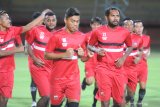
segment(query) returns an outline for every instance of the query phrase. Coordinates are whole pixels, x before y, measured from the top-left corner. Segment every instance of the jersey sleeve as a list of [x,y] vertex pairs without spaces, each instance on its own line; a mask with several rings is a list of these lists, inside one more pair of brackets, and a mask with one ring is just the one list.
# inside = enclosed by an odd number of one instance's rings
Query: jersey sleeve
[[91,36],[89,40],[89,43],[87,44],[91,45],[95,45],[98,41],[98,35],[96,30],[92,31],[90,36]]
[[148,41],[147,48],[150,48],[150,42],[151,44],[150,37],[151,36],[148,36]]
[[16,45],[17,43],[18,45],[22,44],[22,41],[20,35],[16,35],[15,38]]
[[57,41],[57,39],[55,35],[53,35],[49,40],[46,47],[46,52],[50,52],[49,53],[53,52],[56,47]]
[[16,27],[14,26],[12,27],[14,31],[14,35],[20,35],[22,33],[23,27]]
[[35,30],[33,29],[29,30],[31,31],[26,32],[26,34],[25,38],[27,42],[27,43],[31,45],[34,41],[35,37]]
[[138,47],[139,49],[143,47],[143,39],[141,38],[140,42]]
[[126,34],[126,38],[124,42],[127,47],[131,47],[132,45],[131,33],[127,32]]

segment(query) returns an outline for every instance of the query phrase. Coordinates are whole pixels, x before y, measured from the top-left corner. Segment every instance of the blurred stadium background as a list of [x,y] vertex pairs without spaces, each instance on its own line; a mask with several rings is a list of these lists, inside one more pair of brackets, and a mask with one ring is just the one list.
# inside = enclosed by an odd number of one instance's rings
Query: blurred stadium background
[[[151,56],[149,59],[149,73],[148,88],[146,97],[144,101],[144,107],[160,107],[160,94],[159,89],[160,91],[160,86],[158,81],[160,81],[159,76],[160,75],[159,68],[158,66],[160,62],[159,58],[160,58],[159,52],[160,52],[159,48],[160,44],[160,11],[159,13],[160,7],[160,0],[0,0],[0,9],[3,9],[7,11],[11,17],[13,22],[13,25],[22,25],[27,24],[30,20],[31,22],[31,16],[33,12],[37,11],[41,11],[47,8],[51,9],[55,12],[57,16],[58,22],[57,28],[61,28],[64,24],[63,20],[65,11],[68,7],[77,7],[81,12],[81,19],[80,30],[84,32],[86,32],[90,30],[89,23],[90,19],[95,16],[99,16],[103,18],[104,16],[104,10],[109,6],[115,6],[121,9],[122,13],[122,18],[129,17],[133,19],[134,20],[139,19],[143,21],[144,23],[145,29],[145,33],[150,35],[151,39]],[[23,54],[18,54],[17,56],[16,54],[16,59],[17,67],[15,75],[15,85],[13,94],[13,98],[9,102],[8,107],[30,107],[31,103],[30,91],[29,90],[30,78],[27,65],[27,57]],[[80,107],[91,107],[92,101],[92,91],[89,90],[93,90],[93,84],[92,87],[88,87],[86,91],[82,93],[82,99],[80,105]],[[80,62],[80,67],[82,71],[81,75],[84,76],[83,67],[83,63]]]
[[23,25],[31,21],[31,16],[33,12],[37,11],[41,11],[46,8],[52,9],[56,14],[57,15],[58,23],[58,27],[60,27],[64,25],[63,21],[65,10],[69,7],[74,6],[72,7],[77,7],[81,12],[81,25],[80,27],[81,31],[85,32],[90,30],[89,26],[89,22],[92,17],[95,16],[99,16],[103,18],[104,16],[104,11],[107,7],[112,5],[117,7],[121,10],[123,14],[122,15],[123,18],[128,17],[133,18],[131,19],[135,20],[139,19],[143,21],[145,26],[145,32],[150,35],[151,35],[152,41],[152,46],[159,46],[160,42],[159,43],[160,35],[160,12],[159,14],[160,6],[160,1],[158,0],[0,0],[0,9],[3,9],[7,11],[10,15],[13,21],[14,26],[15,25]]

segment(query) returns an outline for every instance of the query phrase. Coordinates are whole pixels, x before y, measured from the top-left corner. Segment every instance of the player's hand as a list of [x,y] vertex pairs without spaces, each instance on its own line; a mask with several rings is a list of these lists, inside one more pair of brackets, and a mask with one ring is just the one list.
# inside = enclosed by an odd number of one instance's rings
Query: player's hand
[[74,51],[73,48],[68,48],[65,53],[65,56],[63,57],[69,58],[67,57],[72,57],[74,55]]
[[123,66],[125,59],[122,57],[120,58],[116,60],[115,61],[116,68],[117,67],[119,68]]
[[105,56],[105,50],[101,48],[99,48],[97,54],[101,56]]
[[18,46],[20,47],[15,47],[16,53],[24,52],[24,47],[22,46]]
[[34,61],[34,65],[36,65],[38,67],[42,67],[44,64],[45,63],[41,60],[37,58],[35,58]]
[[94,56],[94,52],[88,50],[88,57],[90,58]]
[[45,14],[49,12],[52,12],[52,10],[48,9],[46,9],[42,11],[41,16],[45,17]]
[[84,56],[84,52],[83,48],[79,45],[78,52],[78,56],[80,56],[80,57]]
[[141,58],[136,56],[134,56],[134,64],[138,64]]

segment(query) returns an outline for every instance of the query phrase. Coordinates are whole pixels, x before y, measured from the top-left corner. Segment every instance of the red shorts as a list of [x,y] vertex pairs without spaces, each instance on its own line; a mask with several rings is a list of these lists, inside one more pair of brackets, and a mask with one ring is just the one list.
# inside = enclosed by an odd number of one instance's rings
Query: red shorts
[[143,82],[146,83],[148,78],[148,66],[146,61],[142,61],[139,65],[138,63],[137,77],[139,82]]
[[7,98],[11,98],[12,97],[12,93],[14,81],[14,72],[12,71],[8,71],[10,72],[0,72],[0,94],[5,97]]
[[93,77],[95,76],[95,70],[97,63],[97,54],[94,54],[94,56],[90,58],[86,63],[85,61],[85,74],[86,78]]
[[125,81],[123,72],[121,69],[117,69],[116,71],[112,71],[111,72],[112,68],[109,68],[101,66],[97,66],[96,69],[96,79],[98,86],[98,91],[96,97],[97,99],[102,101],[106,101],[110,100],[111,97],[113,97],[113,98],[117,103],[121,103],[123,102],[124,92]]
[[88,62],[86,63],[85,64],[85,74],[86,78],[93,77],[95,76],[95,72],[94,69],[95,71],[95,66],[97,66],[92,64],[94,63],[89,62],[91,63]]
[[137,67],[134,63],[134,65],[126,66],[124,66],[125,71],[127,76],[127,85],[134,93],[136,91],[137,83]]
[[49,96],[50,94],[50,72],[45,70],[46,69],[42,70],[38,69],[40,68],[34,67],[30,67],[30,72],[34,82],[35,82],[36,85],[38,89],[40,96]]
[[80,94],[81,90],[80,83],[80,79],[78,78],[74,79],[71,80],[69,79],[64,79],[60,80],[60,79],[52,81],[51,82],[51,95],[50,97],[52,106],[53,105],[57,105],[61,104],[61,101],[62,103],[64,97],[66,97],[66,98],[75,100],[80,101]]

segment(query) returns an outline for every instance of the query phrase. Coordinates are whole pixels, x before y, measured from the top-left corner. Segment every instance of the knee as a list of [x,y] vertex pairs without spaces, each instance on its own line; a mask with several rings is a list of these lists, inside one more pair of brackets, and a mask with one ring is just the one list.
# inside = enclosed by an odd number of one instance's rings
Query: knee
[[40,98],[43,99],[45,101],[49,101],[50,99],[50,97],[48,96],[44,96]]
[[102,107],[109,107],[109,103],[110,105],[109,101],[102,101],[101,104]]
[[140,89],[146,89],[146,83],[142,82],[140,82]]
[[92,85],[94,81],[94,78],[88,78],[87,77],[86,82],[88,85]]

